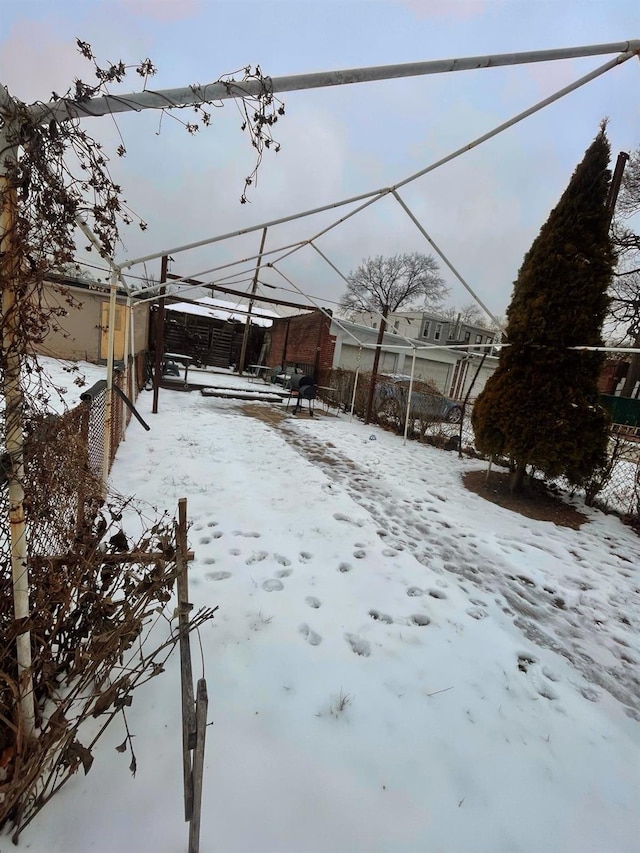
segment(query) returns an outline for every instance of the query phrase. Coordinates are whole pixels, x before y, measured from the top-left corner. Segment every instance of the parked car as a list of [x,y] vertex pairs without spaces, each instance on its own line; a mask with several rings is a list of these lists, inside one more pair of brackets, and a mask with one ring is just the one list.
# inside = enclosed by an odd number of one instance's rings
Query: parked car
[[[451,423],[460,423],[463,416],[462,405],[457,401],[449,398],[438,391],[427,383],[416,382],[411,395],[410,418],[426,422],[435,421]],[[405,376],[395,375],[379,376],[376,388],[375,401],[377,410],[382,419],[399,419],[404,421],[407,406],[410,378]]]

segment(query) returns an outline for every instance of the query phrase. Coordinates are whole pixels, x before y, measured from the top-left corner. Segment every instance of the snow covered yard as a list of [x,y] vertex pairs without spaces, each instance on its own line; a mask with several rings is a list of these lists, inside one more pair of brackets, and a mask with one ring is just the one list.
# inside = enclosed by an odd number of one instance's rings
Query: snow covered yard
[[[281,417],[282,405],[225,400],[161,390],[159,415],[151,415],[151,394],[143,393],[137,403],[152,432],[132,421],[111,475],[114,488],[174,512],[179,497],[187,497],[191,532],[190,596],[195,606],[220,605],[219,614],[201,633],[203,665],[197,643],[192,641],[195,678],[204,673],[210,690],[201,851],[448,851],[627,851],[638,850],[640,774],[640,540],[616,518],[580,506],[588,519],[578,531],[526,519],[465,490],[461,475],[484,465],[402,439],[344,416]],[[21,845],[33,853],[135,851],[153,853],[186,850],[187,828],[183,821],[178,655],[163,674],[138,691],[128,715],[138,760],[136,779],[127,772],[128,759],[114,751],[124,736],[117,722],[100,742],[91,774],[74,778],[21,836]]]

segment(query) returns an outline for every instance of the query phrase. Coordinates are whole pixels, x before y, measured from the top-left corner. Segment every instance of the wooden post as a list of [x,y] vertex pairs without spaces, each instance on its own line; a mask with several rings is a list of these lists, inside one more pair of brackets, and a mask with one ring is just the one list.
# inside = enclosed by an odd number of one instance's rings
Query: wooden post
[[180,645],[182,717],[184,798],[185,821],[191,821],[193,809],[193,787],[191,751],[196,746],[196,716],[195,712],[192,669],[189,636],[189,612],[191,608],[188,599],[188,580],[187,576],[188,558],[187,533],[187,498],[180,498],[178,508],[178,519],[176,535],[177,592]]
[[251,326],[251,316],[253,308],[255,294],[257,289],[258,279],[263,251],[268,228],[264,227],[261,242],[251,289],[251,295],[248,306],[248,311],[245,320],[245,325],[241,347],[241,352],[238,367],[238,372],[241,376],[246,368],[246,354]]
[[204,763],[205,742],[207,721],[208,699],[207,688],[205,679],[199,679],[197,686],[196,717],[196,741],[193,762],[192,783],[193,807],[190,825],[188,853],[199,853],[199,842]]
[[374,359],[364,417],[364,424],[369,424],[371,418],[379,364],[383,342],[384,333],[386,329],[386,321],[389,311],[389,307],[386,303],[382,308],[382,312],[376,347],[374,354]]

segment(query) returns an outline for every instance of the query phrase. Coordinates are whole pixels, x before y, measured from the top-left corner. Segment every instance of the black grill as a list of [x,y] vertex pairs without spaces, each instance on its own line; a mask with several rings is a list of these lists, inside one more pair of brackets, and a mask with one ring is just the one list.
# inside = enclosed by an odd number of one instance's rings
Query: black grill
[[312,402],[316,397],[316,386],[312,377],[305,374],[293,374],[290,379],[289,388],[289,396],[286,407],[287,409],[291,400],[295,398],[296,402],[294,409],[294,413],[298,412],[300,408],[300,400],[307,400],[309,403],[309,414],[313,417],[313,406]]

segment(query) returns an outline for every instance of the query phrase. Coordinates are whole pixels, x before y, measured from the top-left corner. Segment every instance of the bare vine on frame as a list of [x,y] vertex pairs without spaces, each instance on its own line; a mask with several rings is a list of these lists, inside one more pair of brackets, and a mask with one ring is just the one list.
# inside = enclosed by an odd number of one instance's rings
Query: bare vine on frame
[[[0,449],[0,536],[3,546],[0,567],[0,620],[5,626],[0,672],[0,823],[13,822],[16,834],[78,768],[90,769],[92,747],[104,728],[85,746],[80,742],[80,728],[88,716],[106,716],[105,724],[131,703],[131,690],[159,672],[176,641],[175,629],[146,645],[148,624],[163,617],[174,581],[173,556],[166,549],[173,533],[167,521],[149,522],[141,539],[133,544],[120,529],[109,539],[122,517],[123,507],[97,495],[97,485],[89,481],[86,441],[74,410],[58,420],[47,409],[50,391],[42,381],[42,370],[33,352],[71,309],[79,306],[73,294],[51,276],[74,267],[80,226],[90,241],[86,248],[112,261],[122,225],[135,223],[144,231],[148,225],[130,208],[109,170],[110,158],[103,145],[83,129],[81,107],[123,81],[132,68],[146,87],[157,70],[149,58],[132,67],[120,62],[99,65],[89,44],[77,39],[78,50],[93,66],[91,83],[76,79],[65,96],[52,93],[52,103],[65,102],[71,109],[64,119],[40,119],[48,104],[25,104],[0,86],[0,288],[3,295],[0,322],[0,385],[6,405],[0,414],[5,440]],[[280,150],[272,129],[285,110],[258,67],[245,67],[241,81],[221,78],[236,102],[255,153],[255,166],[245,180],[240,202],[245,204],[266,149]],[[17,599],[13,558],[14,514],[22,516],[21,584],[27,577],[26,614],[20,618],[12,606]],[[33,718],[27,721],[18,641],[30,651],[29,676]],[[207,106],[221,106],[202,98],[193,108],[198,121],[183,122],[190,135],[212,123]],[[120,751],[130,748],[132,773],[136,766],[131,734],[125,721],[127,735]],[[213,617],[214,610],[208,609],[194,616],[194,628]],[[122,136],[114,154],[125,157],[126,145]],[[68,440],[57,445],[50,432],[61,438],[63,422]],[[168,102],[162,114],[185,106]],[[258,94],[241,86],[258,81]],[[64,485],[65,501],[53,500]],[[66,510],[75,503],[79,508],[77,516]],[[200,86],[193,85],[194,99],[199,99]],[[58,297],[50,301],[45,284]],[[53,519],[54,503],[62,514]]]

